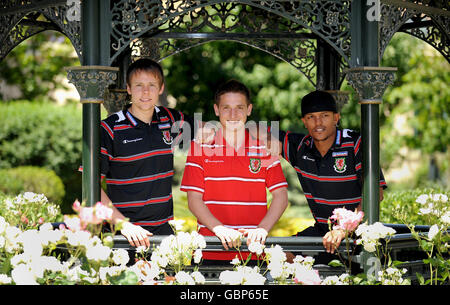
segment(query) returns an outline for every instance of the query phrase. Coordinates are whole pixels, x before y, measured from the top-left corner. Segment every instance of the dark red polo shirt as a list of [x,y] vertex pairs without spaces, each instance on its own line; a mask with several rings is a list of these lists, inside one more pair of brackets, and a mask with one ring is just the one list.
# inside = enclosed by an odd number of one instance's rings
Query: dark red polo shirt
[[[280,140],[282,143],[282,156],[294,167],[315,221],[326,232],[328,228],[327,222],[334,209],[344,207],[353,211],[361,202],[362,198],[362,163],[361,138],[360,134],[348,129],[337,129],[336,137],[333,145],[323,158],[314,145],[314,139],[309,135],[280,131]],[[382,173],[380,170],[380,187],[386,188],[387,186]]]
[[[172,179],[174,173],[172,144],[180,138],[183,131],[173,132],[171,127],[176,122],[185,123],[185,116],[179,111],[164,107],[155,107],[154,115],[150,124],[142,122],[126,110],[120,111],[110,116],[101,122],[101,176],[106,179],[107,193],[115,207],[134,224],[142,226],[156,234],[173,234],[167,222],[173,218]],[[192,139],[194,128],[193,121],[188,119],[191,129],[190,139]]]

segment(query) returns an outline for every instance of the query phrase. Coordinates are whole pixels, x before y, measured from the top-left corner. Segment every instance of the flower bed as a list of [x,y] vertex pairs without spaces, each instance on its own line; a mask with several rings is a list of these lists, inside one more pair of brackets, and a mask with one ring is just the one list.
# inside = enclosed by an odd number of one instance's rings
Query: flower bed
[[[77,212],[77,216],[65,218],[65,224],[55,228],[48,222],[42,223],[37,229],[34,221],[32,227],[24,227],[17,223],[12,224],[4,217],[0,215],[0,284],[78,284],[82,285],[151,284],[207,284],[202,265],[202,252],[206,247],[205,238],[196,232],[182,232],[179,228],[181,224],[176,221],[171,221],[176,233],[162,239],[159,244],[150,249],[136,248],[136,257],[130,257],[127,250],[114,247],[115,233],[122,225],[111,226],[111,233],[101,233],[102,223],[110,221],[112,209],[99,203],[92,207],[85,207],[76,202],[73,207]],[[339,267],[342,274],[324,276],[314,264],[314,257],[297,255],[292,262],[288,262],[285,249],[278,245],[265,246],[258,243],[251,243],[246,248],[259,259],[256,266],[250,266],[248,260],[244,261],[236,258],[230,262],[230,267],[221,269],[218,275],[218,283],[234,285],[290,284],[297,285],[343,285],[368,284],[399,285],[410,284],[410,280],[404,277],[406,269],[398,268],[400,263],[391,259],[388,245],[391,240],[395,240],[395,230],[380,223],[371,224],[361,223],[363,214],[340,209],[329,219],[334,221],[334,226],[346,232],[345,250],[340,261],[333,261],[331,265]],[[423,261],[429,268],[429,276],[417,275],[420,284],[448,283],[449,266],[448,251],[449,231],[447,231],[449,216],[448,197],[444,194],[428,194],[417,199],[423,207],[422,213],[427,214],[433,223],[427,233],[416,232],[413,226],[408,226],[426,257]],[[350,269],[354,247],[363,247],[365,251],[371,253],[380,261],[380,270],[372,276],[365,274],[353,274]],[[62,246],[66,250],[66,256],[57,255]],[[18,202],[18,197],[8,203]],[[27,194],[27,198],[35,198],[31,194]],[[23,219],[23,213],[15,216]]]

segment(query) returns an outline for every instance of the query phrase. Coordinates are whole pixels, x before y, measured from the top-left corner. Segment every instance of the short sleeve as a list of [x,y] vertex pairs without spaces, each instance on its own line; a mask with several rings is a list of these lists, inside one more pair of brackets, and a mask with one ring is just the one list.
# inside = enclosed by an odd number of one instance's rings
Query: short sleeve
[[276,157],[272,157],[269,162],[270,164],[267,166],[266,171],[267,171],[266,176],[266,186],[269,191],[272,192],[278,188],[287,187],[288,185],[285,178],[281,165],[280,160]]
[[280,130],[279,133],[279,139],[282,145],[282,157],[290,163],[290,164],[295,165],[297,164],[297,154],[298,148],[305,136],[304,134],[292,133],[289,131],[284,131]]
[[181,183],[180,190],[186,192],[190,191],[194,191],[204,193],[204,171],[202,158],[198,152],[201,152],[199,145],[193,141],[192,142],[190,148],[189,153],[186,160],[185,167]]
[[100,135],[101,133],[100,146],[100,171],[102,180],[108,174],[110,161],[113,157],[113,147],[114,135],[113,130],[105,121],[101,121],[101,130]]

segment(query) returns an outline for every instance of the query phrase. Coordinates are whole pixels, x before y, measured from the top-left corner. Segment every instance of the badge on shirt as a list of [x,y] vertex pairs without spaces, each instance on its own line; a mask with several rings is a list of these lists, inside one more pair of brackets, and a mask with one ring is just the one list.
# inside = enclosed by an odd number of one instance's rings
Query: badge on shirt
[[258,173],[260,171],[261,167],[261,159],[254,158],[250,158],[250,164],[249,166],[250,172],[254,173]]
[[165,144],[170,145],[173,143],[173,137],[171,135],[170,131],[166,130],[161,132],[163,133],[163,140]]
[[338,173],[342,173],[346,171],[346,164],[345,157],[341,157],[343,158],[335,158],[334,170]]

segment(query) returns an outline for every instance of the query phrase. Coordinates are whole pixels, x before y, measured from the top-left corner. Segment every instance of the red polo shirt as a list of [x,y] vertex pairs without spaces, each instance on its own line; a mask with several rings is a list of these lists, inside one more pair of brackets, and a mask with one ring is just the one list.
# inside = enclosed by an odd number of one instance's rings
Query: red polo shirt
[[[267,204],[266,187],[270,192],[287,185],[278,157],[271,156],[263,145],[246,133],[245,141],[237,151],[224,140],[220,129],[212,144],[199,144],[192,142],[185,168],[180,190],[185,191],[195,191],[203,194],[203,201],[211,212],[224,226],[235,229],[246,228],[257,228],[267,211]],[[237,252],[206,252],[202,255],[205,259],[230,260],[234,258]],[[216,235],[199,222],[199,233],[206,236]]]

